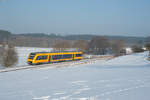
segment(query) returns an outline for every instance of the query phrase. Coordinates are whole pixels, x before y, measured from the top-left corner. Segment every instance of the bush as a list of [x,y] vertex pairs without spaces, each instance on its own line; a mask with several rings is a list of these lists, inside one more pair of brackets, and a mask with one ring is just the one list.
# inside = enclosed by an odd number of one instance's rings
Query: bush
[[144,50],[141,46],[135,45],[132,46],[132,51],[135,53],[144,52]]
[[4,46],[4,48],[2,49],[4,49],[3,53],[2,57],[3,55],[2,60],[2,65],[6,67],[10,67],[16,64],[18,60],[18,57],[14,47],[9,45],[8,46]]

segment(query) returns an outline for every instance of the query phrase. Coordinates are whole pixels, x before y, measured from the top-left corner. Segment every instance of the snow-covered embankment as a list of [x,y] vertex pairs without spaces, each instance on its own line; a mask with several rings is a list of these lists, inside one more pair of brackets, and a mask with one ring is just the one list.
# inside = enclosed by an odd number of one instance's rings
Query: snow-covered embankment
[[119,57],[108,61],[96,61],[96,63],[90,63],[86,65],[76,65],[76,67],[71,67],[57,68],[49,69],[48,67],[35,69],[31,70],[23,70],[5,73],[0,73],[0,99],[5,100],[39,100],[94,100],[149,100],[150,98],[149,91],[150,93],[150,62],[145,59],[147,54],[145,52],[140,54],[136,54]]

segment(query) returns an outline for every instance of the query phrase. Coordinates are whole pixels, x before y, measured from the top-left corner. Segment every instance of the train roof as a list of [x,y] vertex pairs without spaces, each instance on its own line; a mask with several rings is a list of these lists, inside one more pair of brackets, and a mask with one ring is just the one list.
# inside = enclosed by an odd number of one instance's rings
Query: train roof
[[82,52],[80,51],[62,51],[64,52],[60,51],[55,51],[57,52],[31,52],[31,54],[35,54],[42,53],[66,53],[69,52],[67,53],[72,52]]

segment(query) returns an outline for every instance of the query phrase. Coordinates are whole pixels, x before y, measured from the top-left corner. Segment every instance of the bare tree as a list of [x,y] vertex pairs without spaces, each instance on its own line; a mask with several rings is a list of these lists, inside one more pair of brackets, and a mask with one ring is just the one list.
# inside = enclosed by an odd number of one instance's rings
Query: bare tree
[[63,51],[67,49],[67,48],[71,48],[71,44],[70,41],[66,40],[57,40],[55,44],[54,43],[53,48],[57,49],[55,50]]
[[109,40],[105,37],[101,36],[96,36],[98,37],[94,37],[90,42],[88,48],[89,53],[98,54],[106,54],[107,48],[110,48],[110,44]]
[[0,55],[1,53],[0,58],[0,64],[4,63],[3,62],[3,55],[5,51],[4,50],[3,46],[0,46]]
[[16,52],[14,46],[10,45],[6,45],[3,52],[3,60],[2,65],[6,67],[10,67],[16,64],[18,60],[18,57]]
[[11,36],[11,32],[4,30],[0,30],[0,43],[4,43],[5,42],[6,44]]
[[76,40],[74,44],[73,43],[73,48],[76,48],[81,51],[85,52],[86,48],[87,50],[88,45],[88,41],[86,40]]
[[116,56],[122,55],[123,52],[125,55],[125,41],[121,40],[113,40],[111,43],[112,47],[112,51],[115,55]]

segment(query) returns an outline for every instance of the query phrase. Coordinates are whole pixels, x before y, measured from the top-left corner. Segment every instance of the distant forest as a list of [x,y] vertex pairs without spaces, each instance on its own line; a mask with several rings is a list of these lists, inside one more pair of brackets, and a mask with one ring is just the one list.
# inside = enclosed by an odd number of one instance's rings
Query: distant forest
[[[88,41],[92,40],[93,37],[101,36],[99,35],[91,35],[87,34],[81,35],[58,35],[54,33],[49,34],[43,33],[32,33],[16,34],[12,34],[11,32],[3,30],[0,30],[0,44],[5,43],[3,42],[8,42],[16,46],[20,46],[35,47],[51,47],[57,42],[62,40],[66,40],[70,43],[74,43],[72,42],[79,40],[84,40]],[[110,40],[121,40],[125,41],[126,45],[127,46],[131,46],[135,44],[138,44],[142,46],[147,42],[148,42],[148,41],[150,37],[134,37],[118,36],[102,36],[105,37]]]

